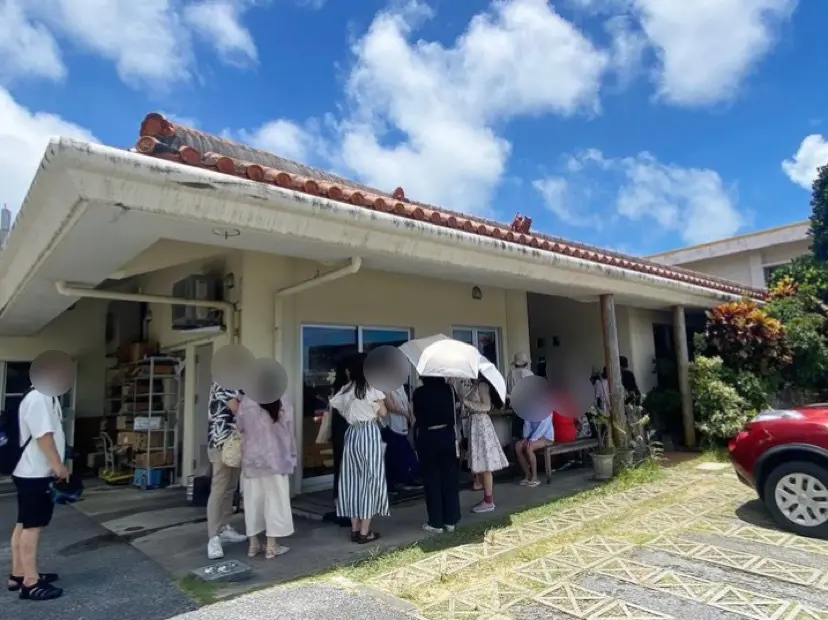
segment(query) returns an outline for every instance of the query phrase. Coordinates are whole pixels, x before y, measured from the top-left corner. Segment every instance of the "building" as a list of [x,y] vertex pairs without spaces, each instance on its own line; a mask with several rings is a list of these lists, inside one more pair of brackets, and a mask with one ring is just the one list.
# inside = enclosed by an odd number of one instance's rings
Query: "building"
[[[175,476],[181,479],[203,465],[211,352],[225,344],[238,341],[257,356],[279,359],[288,371],[288,397],[295,404],[300,463],[293,483],[296,493],[330,484],[330,470],[314,441],[318,424],[316,398],[325,393],[335,361],[344,353],[442,332],[473,343],[505,372],[514,353],[525,350],[583,382],[583,407],[591,401],[590,374],[610,360],[610,371],[621,385],[615,354],[627,355],[644,389],[653,387],[654,325],[684,324],[687,316],[725,301],[765,293],[752,287],[534,233],[415,202],[400,188],[389,194],[262,152],[176,125],[156,113],[145,118],[135,150],[128,151],[62,138],[51,141],[0,257],[0,368],[20,384],[28,363],[44,350],[61,348],[77,360],[77,384],[66,422],[77,446],[102,417],[115,413],[107,409],[106,372],[112,349],[136,339],[153,341],[183,363],[182,408],[175,438],[180,450]],[[199,329],[183,329],[173,321],[182,306],[210,306],[222,320]],[[212,302],[176,295],[176,284],[195,274],[220,289]],[[12,407],[19,387],[6,387],[3,405]],[[686,361],[686,342],[677,354]]]
[[749,286],[759,288],[765,287],[774,268],[786,264],[796,257],[804,254],[809,250],[810,241],[808,236],[809,222],[804,221],[683,248],[651,256],[650,260],[669,266],[677,266],[723,278]]

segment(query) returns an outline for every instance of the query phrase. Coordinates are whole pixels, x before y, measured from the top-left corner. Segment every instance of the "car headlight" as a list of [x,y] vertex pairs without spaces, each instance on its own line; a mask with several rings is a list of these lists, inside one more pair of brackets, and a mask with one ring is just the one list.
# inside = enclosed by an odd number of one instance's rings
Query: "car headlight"
[[803,414],[795,410],[768,410],[758,414],[751,422],[760,422],[785,419],[803,419]]

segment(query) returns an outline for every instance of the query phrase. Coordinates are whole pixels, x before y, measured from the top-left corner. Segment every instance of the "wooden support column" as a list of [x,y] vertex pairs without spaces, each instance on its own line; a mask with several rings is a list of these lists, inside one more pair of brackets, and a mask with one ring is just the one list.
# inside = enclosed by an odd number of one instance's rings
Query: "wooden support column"
[[689,353],[688,349],[685,310],[682,306],[674,306],[673,311],[673,326],[679,389],[681,400],[681,408],[685,445],[689,447],[695,447],[696,443],[695,423],[689,375]]
[[612,420],[612,435],[616,449],[622,451],[626,450],[629,442],[627,434],[626,415],[624,404],[624,393],[621,375],[620,359],[614,298],[612,294],[600,295],[600,301],[605,360],[607,371],[610,394],[610,409]]

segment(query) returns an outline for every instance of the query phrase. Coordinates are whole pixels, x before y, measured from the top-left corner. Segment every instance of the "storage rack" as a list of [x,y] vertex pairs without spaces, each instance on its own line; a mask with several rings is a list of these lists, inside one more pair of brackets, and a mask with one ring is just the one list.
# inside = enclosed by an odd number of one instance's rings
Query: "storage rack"
[[177,481],[179,472],[179,434],[182,398],[182,384],[179,370],[180,362],[179,358],[158,355],[119,365],[115,368],[121,379],[112,386],[121,393],[111,395],[110,399],[117,410],[117,433],[131,433],[140,440],[133,446],[131,466],[133,470],[134,483],[144,489],[161,485],[164,477],[168,483]]

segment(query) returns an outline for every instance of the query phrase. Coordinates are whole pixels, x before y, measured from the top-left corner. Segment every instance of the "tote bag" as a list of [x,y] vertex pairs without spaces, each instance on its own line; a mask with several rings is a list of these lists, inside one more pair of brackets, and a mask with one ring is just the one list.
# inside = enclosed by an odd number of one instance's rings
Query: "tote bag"
[[225,441],[221,447],[221,457],[222,463],[228,467],[237,468],[241,467],[242,453],[242,439],[239,431],[234,431]]

